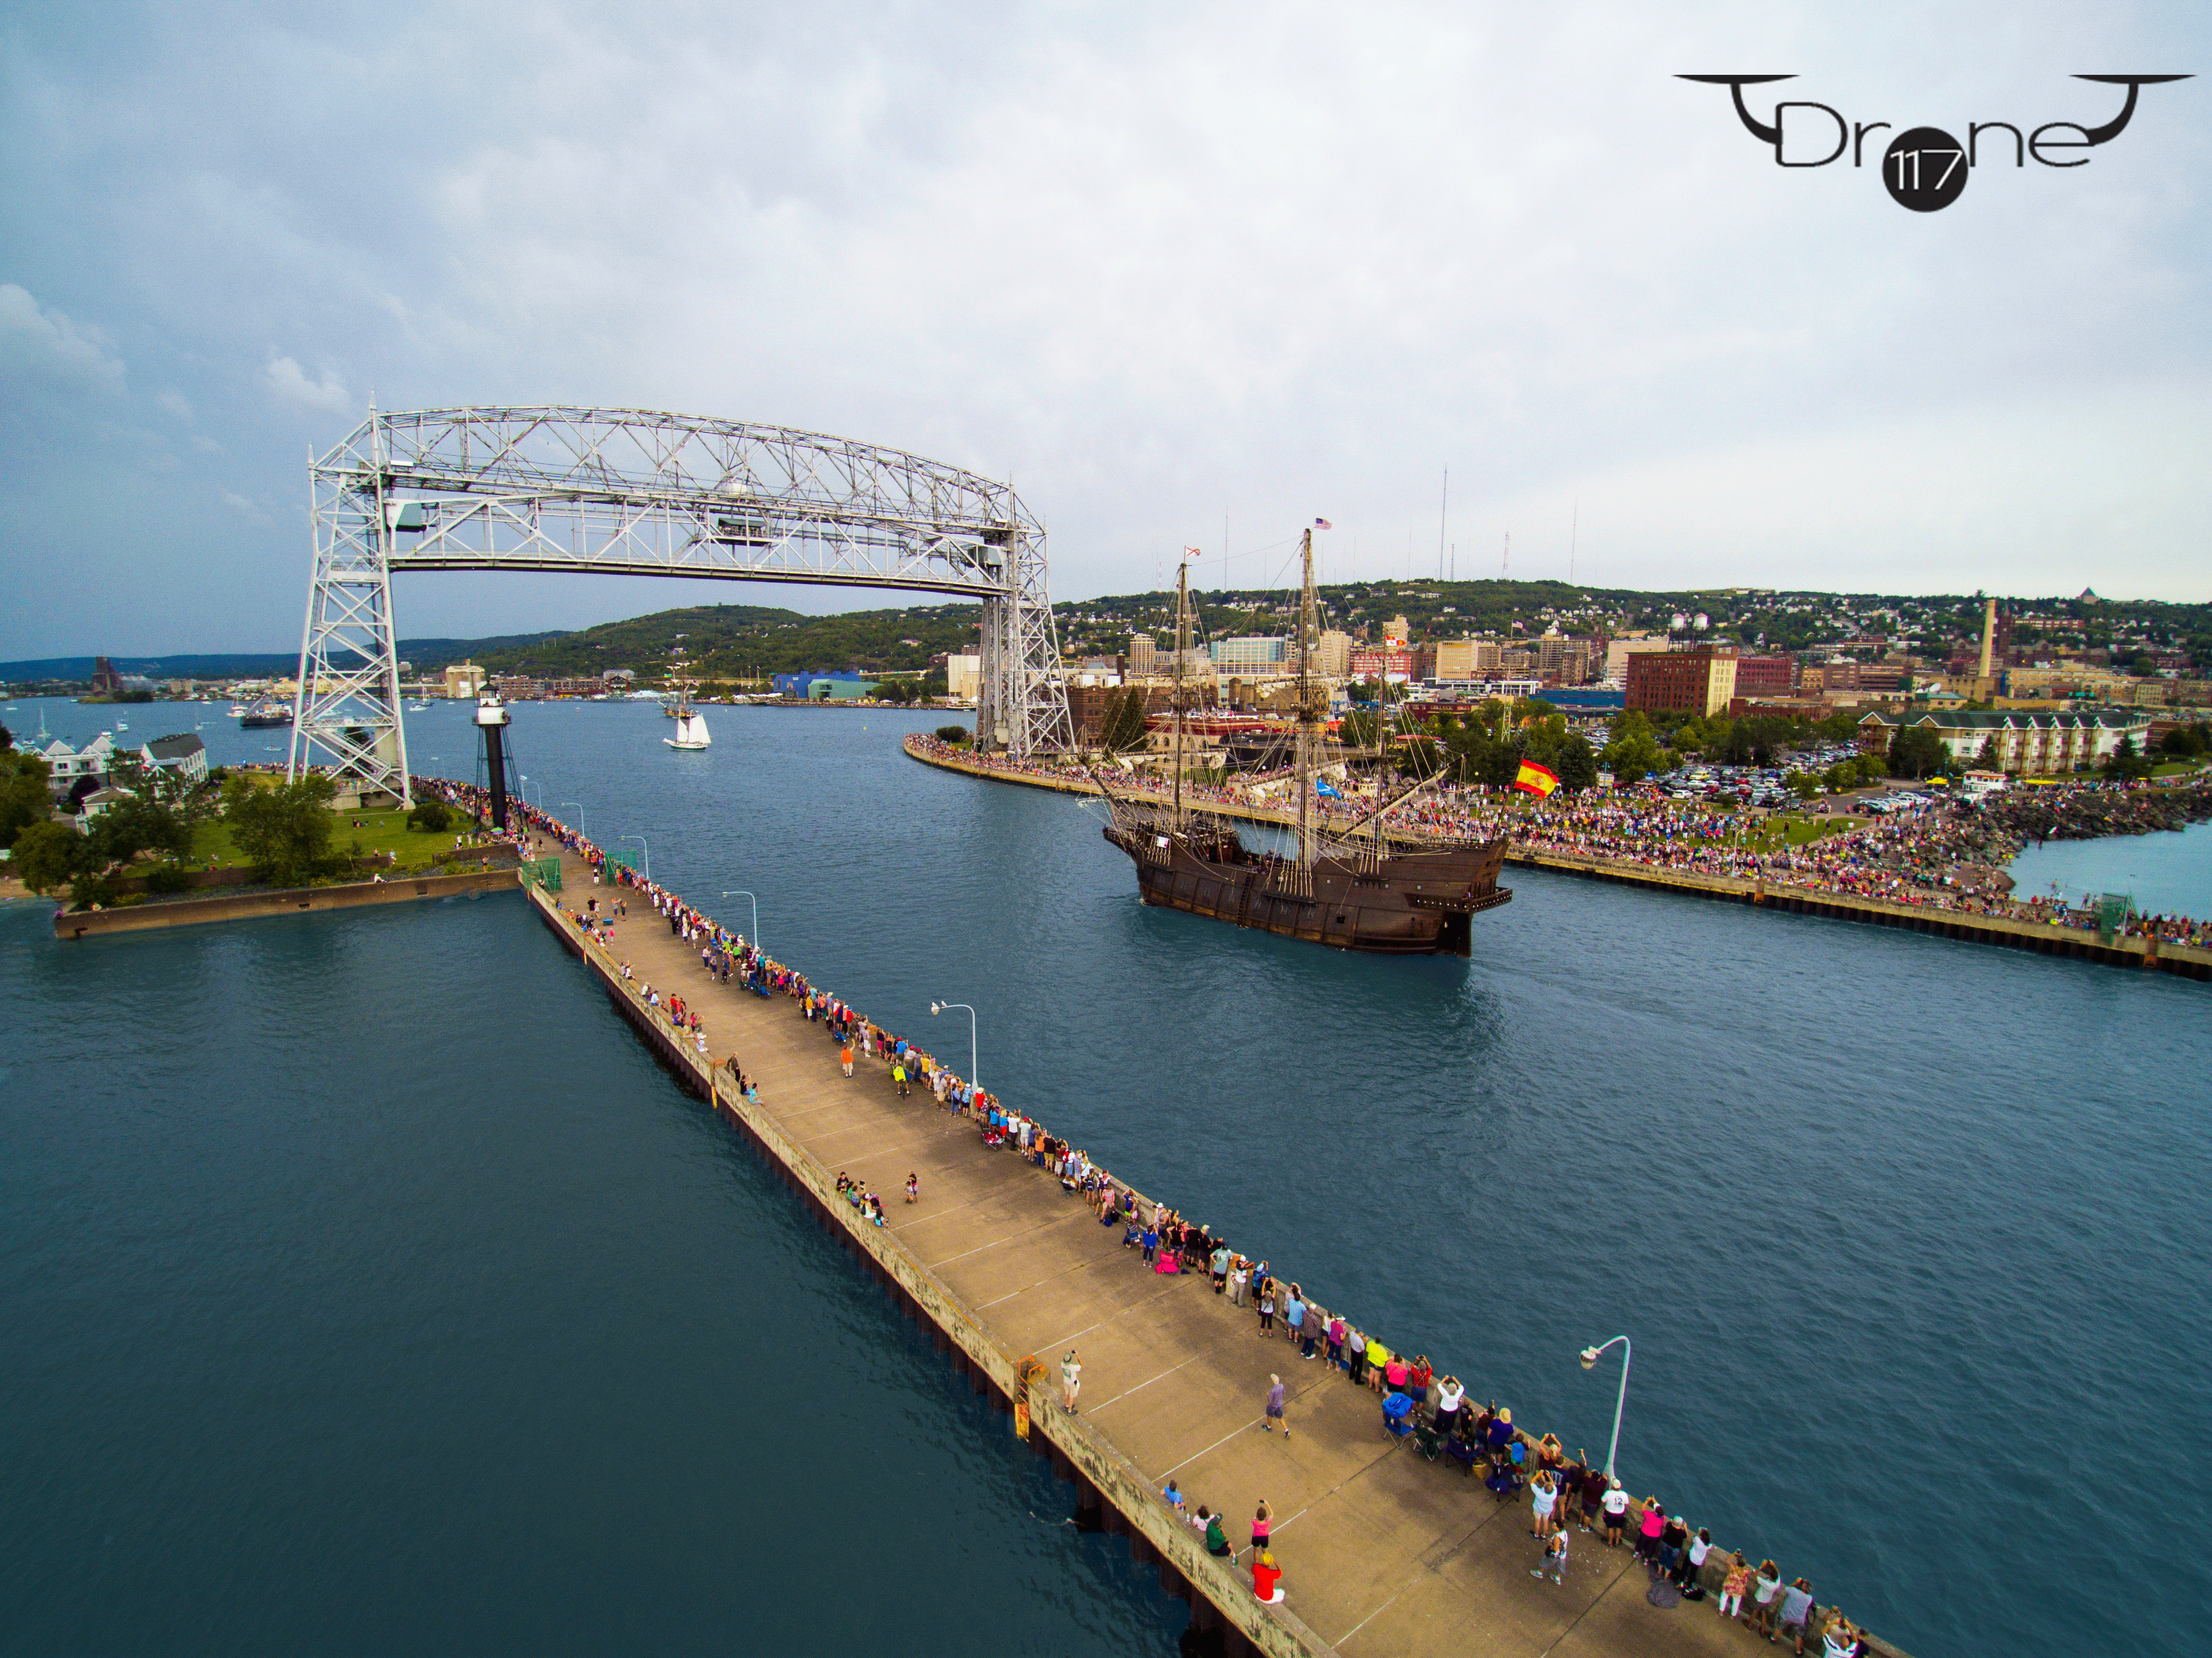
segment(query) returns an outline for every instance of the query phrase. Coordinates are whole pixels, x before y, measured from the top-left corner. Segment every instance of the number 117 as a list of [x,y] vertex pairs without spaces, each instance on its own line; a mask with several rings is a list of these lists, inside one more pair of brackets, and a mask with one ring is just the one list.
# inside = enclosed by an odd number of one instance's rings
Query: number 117
[[[1932,149],[1925,150],[1898,151],[1893,157],[1899,173],[1896,187],[1899,190],[1921,191],[1921,158],[1924,154],[1931,158],[1940,155],[1951,157],[1941,177],[1929,188],[1941,191],[1963,156],[1963,151],[1956,149]],[[1911,176],[1909,183],[1906,175],[1906,163],[1911,162]]]

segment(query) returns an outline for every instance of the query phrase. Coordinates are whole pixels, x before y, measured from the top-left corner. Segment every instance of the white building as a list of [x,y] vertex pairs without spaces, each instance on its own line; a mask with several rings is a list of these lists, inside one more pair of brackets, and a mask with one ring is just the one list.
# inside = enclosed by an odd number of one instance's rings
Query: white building
[[167,771],[194,785],[205,781],[209,770],[205,747],[196,734],[185,733],[156,738],[142,747],[139,757],[149,770]]
[[80,780],[88,777],[104,783],[111,768],[115,746],[110,735],[104,732],[82,750],[71,749],[68,744],[56,738],[46,749],[36,752],[48,765],[50,789],[58,799],[68,797]]
[[952,701],[973,702],[980,698],[980,654],[954,654],[946,658],[947,695]]

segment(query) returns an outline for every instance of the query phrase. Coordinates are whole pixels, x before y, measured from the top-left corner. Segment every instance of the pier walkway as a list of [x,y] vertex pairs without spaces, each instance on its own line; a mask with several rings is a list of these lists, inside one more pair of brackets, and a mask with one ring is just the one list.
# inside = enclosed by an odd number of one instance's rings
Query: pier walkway
[[[613,895],[573,853],[562,857],[563,891],[530,890],[540,914],[684,1081],[757,1145],[974,1381],[1011,1400],[1021,1357],[1034,1353],[1048,1372],[1031,1389],[1037,1445],[1077,1486],[1079,1515],[1130,1537],[1133,1554],[1160,1561],[1163,1583],[1190,1594],[1195,1627],[1218,1636],[1228,1652],[1370,1654],[1748,1658],[1759,1641],[1748,1628],[1717,1617],[1713,1600],[1656,1607],[1629,1550],[1575,1530],[1564,1587],[1529,1575],[1538,1558],[1526,1497],[1503,1504],[1449,1460],[1432,1464],[1382,1431],[1379,1399],[1320,1360],[1304,1363],[1286,1340],[1258,1339],[1256,1316],[1214,1295],[1205,1274],[1155,1275],[1079,1198],[1016,1151],[986,1147],[973,1121],[946,1112],[924,1088],[899,1099],[883,1066],[861,1060],[846,1079],[824,1026],[805,1021],[794,1000],[714,984],[688,945],[635,892],[609,950],[588,942],[566,911]],[[1170,1474],[1190,1501],[1220,1511],[1233,1546],[1244,1547],[1256,1503],[1269,1502],[1286,1600],[1278,1606],[1255,1601],[1247,1564],[1216,1561],[1158,1496]],[[704,1017],[711,1057],[702,1057],[619,976],[625,959],[640,983],[678,994]],[[834,1192],[838,1170],[884,1194],[890,1224],[870,1225]],[[1059,1406],[1058,1360],[1071,1346],[1083,1355],[1079,1416]],[[1261,1431],[1270,1371],[1288,1383],[1290,1436]],[[760,1093],[757,1105],[744,1102],[711,1066],[734,1053]],[[920,1175],[921,1203],[902,1201],[908,1171]],[[1010,1101],[1048,1122],[1049,1101]],[[1236,1239],[1247,1254],[1267,1254],[1267,1239]]]

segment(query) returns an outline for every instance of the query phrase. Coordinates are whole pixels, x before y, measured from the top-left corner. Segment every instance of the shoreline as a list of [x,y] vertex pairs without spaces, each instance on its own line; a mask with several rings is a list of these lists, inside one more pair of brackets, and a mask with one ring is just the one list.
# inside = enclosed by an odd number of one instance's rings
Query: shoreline
[[[1630,860],[1522,849],[1508,843],[1507,865],[1531,868],[1688,896],[1939,935],[1954,939],[2077,958],[2111,966],[2154,969],[2212,983],[2212,951],[2140,937],[2106,936],[2078,928],[1912,905],[1756,878],[1747,879],[1652,867]],[[920,750],[910,738],[901,745],[910,760],[957,774],[1073,795],[1096,797],[1102,792],[1090,780],[1028,775]],[[1288,810],[1208,801],[1203,809],[1221,816],[1279,829],[1292,826]],[[1427,837],[1401,829],[1385,829],[1386,838],[1399,844],[1420,845]]]

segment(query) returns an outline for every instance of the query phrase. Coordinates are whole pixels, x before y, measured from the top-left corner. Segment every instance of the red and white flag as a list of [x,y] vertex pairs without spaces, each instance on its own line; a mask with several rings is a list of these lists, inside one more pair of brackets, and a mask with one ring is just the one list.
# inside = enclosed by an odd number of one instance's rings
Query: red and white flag
[[1201,556],[1201,550],[1194,546],[1187,546],[1182,550],[1186,555],[1194,557]]

